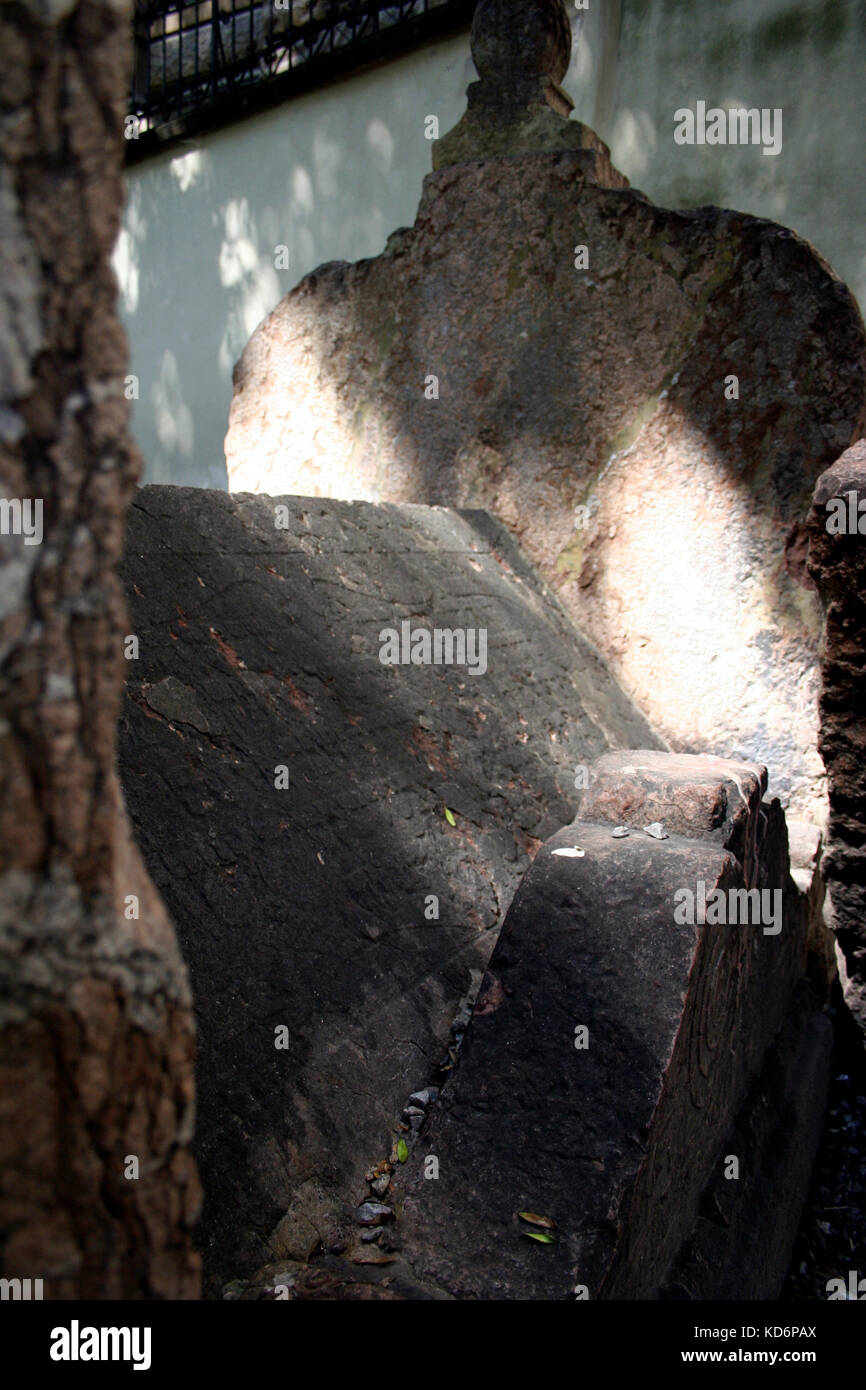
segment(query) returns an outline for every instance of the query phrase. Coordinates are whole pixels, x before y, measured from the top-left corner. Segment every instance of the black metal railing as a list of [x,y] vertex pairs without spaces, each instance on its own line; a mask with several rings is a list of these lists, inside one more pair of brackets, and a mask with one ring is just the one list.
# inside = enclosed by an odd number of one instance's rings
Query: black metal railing
[[134,14],[135,62],[126,133],[130,160],[142,157],[172,139],[235,119],[352,69],[409,48],[422,41],[469,25],[476,0],[303,0],[143,0],[136,0]]

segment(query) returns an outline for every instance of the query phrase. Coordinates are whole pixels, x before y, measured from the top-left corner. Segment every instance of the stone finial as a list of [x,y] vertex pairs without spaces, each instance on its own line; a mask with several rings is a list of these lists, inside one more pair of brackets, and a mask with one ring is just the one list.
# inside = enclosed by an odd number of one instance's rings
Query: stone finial
[[515,4],[515,0],[480,0],[474,15],[471,34],[471,50],[474,63],[482,80],[507,83],[519,75],[531,80],[546,77],[558,85],[567,72],[572,46],[571,29],[564,0],[535,0]]
[[564,0],[479,0],[472,23],[471,52],[480,80],[468,87],[468,109],[457,126],[434,145],[433,162],[434,170],[475,160],[580,149],[590,150],[599,173],[599,181],[614,187],[627,182],[610,168],[608,149],[589,128],[569,119],[574,104],[559,85],[568,68],[572,47],[572,28]]

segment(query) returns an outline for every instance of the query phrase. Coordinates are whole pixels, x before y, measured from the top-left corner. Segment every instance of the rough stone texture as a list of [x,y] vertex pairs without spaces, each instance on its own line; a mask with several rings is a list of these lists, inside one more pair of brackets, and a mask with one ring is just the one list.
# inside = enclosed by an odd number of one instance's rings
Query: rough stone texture
[[[835,931],[846,965],[845,997],[862,1030],[866,1031],[866,734],[862,717],[866,702],[866,440],[860,440],[819,478],[809,519],[809,570],[820,591],[827,615],[823,647],[823,683],[820,701],[821,724],[819,746],[828,774],[830,797],[829,844],[825,864]],[[831,499],[844,499],[846,530],[836,535],[827,528],[836,524]]]
[[[116,287],[109,260],[120,223],[122,139],[130,43],[130,6],[121,3],[57,0],[53,5],[3,5],[0,11],[0,258],[0,500],[43,500],[42,544],[27,545],[20,534],[0,535],[0,1184],[0,1264],[4,1278],[43,1278],[45,1298],[187,1297],[197,1293],[199,1264],[190,1239],[200,1191],[189,1149],[193,1099],[193,1031],[187,980],[169,921],[129,837],[115,770],[115,728],[123,674],[124,603],[117,576],[125,509],[140,464],[128,437],[123,381],[127,353],[115,310]],[[138,1181],[124,1176],[130,1154],[140,1161]],[[139,902],[137,918],[124,915],[132,894]]]
[[[410,1092],[427,1085],[448,1044],[452,1021],[466,995],[474,997],[509,900],[539,843],[574,814],[576,769],[607,749],[655,737],[500,526],[481,513],[293,498],[267,499],[152,486],[141,490],[130,512],[124,572],[142,659],[130,665],[120,739],[122,783],[146,863],[173,913],[193,980],[199,1032],[197,1155],[207,1195],[199,1234],[211,1291],[276,1259],[304,1260],[314,1248],[344,1249],[366,1170],[390,1151],[393,1127]],[[382,666],[379,633],[406,620],[417,627],[487,628],[488,672],[475,676],[458,666]],[[274,768],[289,767],[289,789],[275,789]],[[275,1027],[289,1028],[289,1049],[275,1049]],[[428,895],[439,897],[439,920],[425,918]]]
[[826,1095],[831,1071],[832,1027],[826,1015],[816,1011],[814,993],[803,983],[796,990],[777,1038],[771,1044],[763,1067],[719,1152],[738,1156],[745,1173],[739,1182],[727,1179],[720,1163],[702,1195],[695,1227],[667,1274],[662,1297],[679,1299],[770,1300],[778,1298],[789,1266],[804,1198],[808,1192],[822,1135]]
[[606,822],[625,827],[661,823],[666,831],[690,837],[711,836],[731,849],[741,861],[748,879],[755,856],[754,844],[742,840],[744,824],[756,830],[757,818],[745,818],[745,809],[766,786],[766,778],[754,767],[709,756],[668,755],[657,759],[642,759],[639,753],[625,760],[618,752],[598,759],[591,772],[590,784],[581,802],[581,819]]
[[563,0],[523,0],[517,7],[509,0],[479,0],[473,16],[471,35],[471,50],[474,64],[482,80],[506,84],[526,75],[546,76],[559,84],[568,68],[572,44],[571,25]]
[[[543,846],[514,899],[485,977],[456,1072],[433,1109],[391,1202],[403,1208],[400,1229],[409,1266],[420,1282],[458,1298],[568,1298],[582,1284],[591,1298],[719,1297],[774,1298],[781,1289],[820,1134],[828,1079],[831,1029],[807,980],[811,904],[789,876],[785,822],[777,801],[760,805],[765,769],[640,751],[601,758],[579,818]],[[674,893],[704,880],[707,889],[751,886],[783,892],[784,923],[778,936],[755,925],[674,925]],[[666,767],[668,839],[654,840],[642,830],[645,803],[660,795]],[[526,1239],[521,1210],[555,1220],[555,1244],[544,1247]],[[740,1179],[720,1184],[728,1189],[720,1211],[719,1176],[729,1153],[740,1156]],[[727,1226],[711,1241],[701,1225],[708,1212]],[[433,1153],[439,1160],[439,1180],[424,1179],[423,1159]],[[626,839],[611,833],[629,799]],[[575,1048],[577,1026],[589,1027],[589,1049]],[[576,847],[583,857],[563,857],[555,851]]]
[[[866,334],[852,295],[806,242],[772,223],[710,207],[681,213],[656,208],[637,191],[606,186],[614,177],[592,149],[457,164],[428,177],[414,227],[395,232],[381,256],[352,265],[332,262],[307,276],[257,329],[238,364],[226,451],[230,489],[484,507],[506,523],[584,632],[605,652],[623,685],[674,748],[767,760],[783,803],[815,820],[824,798],[824,772],[816,749],[819,598],[805,580],[803,526],[816,478],[862,430],[866,414]],[[588,247],[589,269],[575,269],[575,246]],[[739,400],[724,398],[729,375],[739,378]]]
[[810,976],[819,994],[824,998],[833,984],[839,984],[840,964],[844,969],[844,961],[837,957],[835,936],[829,928],[829,904],[824,877],[824,838],[818,827],[811,823],[787,818],[791,877],[807,900],[807,914],[812,927],[808,945],[810,970]]

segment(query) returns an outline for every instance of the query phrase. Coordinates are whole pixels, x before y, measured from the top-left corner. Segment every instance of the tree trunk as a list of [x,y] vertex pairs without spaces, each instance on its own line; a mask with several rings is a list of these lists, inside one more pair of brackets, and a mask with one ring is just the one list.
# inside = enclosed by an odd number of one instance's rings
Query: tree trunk
[[124,673],[125,608],[117,574],[126,508],[139,471],[124,394],[127,346],[115,312],[116,287],[109,262],[121,213],[124,110],[131,52],[130,0],[20,0],[0,7],[0,525],[0,1069],[0,1237],[5,1278],[43,1278],[45,1298],[195,1297],[200,1267],[190,1237],[201,1194],[189,1147],[193,1114],[193,1026],[187,977],[167,915],[132,843],[115,769],[115,728]]

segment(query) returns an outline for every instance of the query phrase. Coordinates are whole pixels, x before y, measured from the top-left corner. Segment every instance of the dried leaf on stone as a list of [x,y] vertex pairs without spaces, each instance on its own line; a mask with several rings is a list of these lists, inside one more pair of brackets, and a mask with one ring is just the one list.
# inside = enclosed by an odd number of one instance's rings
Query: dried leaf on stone
[[556,1222],[550,1217],[540,1215],[530,1212],[519,1212],[518,1214],[521,1219],[530,1224],[545,1228],[552,1229],[556,1229]]
[[556,856],[575,858],[580,858],[585,856],[585,851],[577,847],[558,848],[551,853]]

